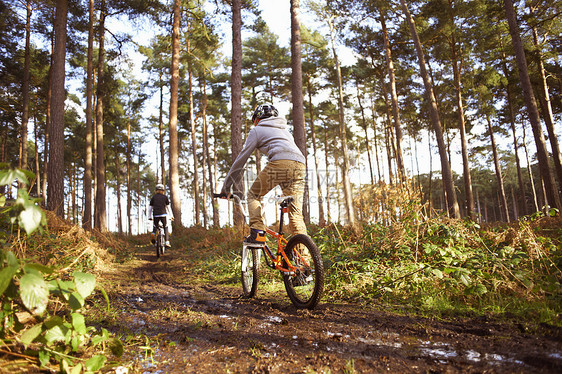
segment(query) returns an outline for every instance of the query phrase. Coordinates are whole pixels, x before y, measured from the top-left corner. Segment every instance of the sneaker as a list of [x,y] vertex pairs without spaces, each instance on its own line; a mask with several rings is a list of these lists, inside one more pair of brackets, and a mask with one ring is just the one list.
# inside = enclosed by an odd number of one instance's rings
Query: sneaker
[[165,247],[170,248],[171,246],[170,242],[168,241],[165,242]]
[[247,244],[257,244],[264,245],[265,243],[265,231],[263,230],[253,229],[252,227],[250,235],[244,239],[244,243]]

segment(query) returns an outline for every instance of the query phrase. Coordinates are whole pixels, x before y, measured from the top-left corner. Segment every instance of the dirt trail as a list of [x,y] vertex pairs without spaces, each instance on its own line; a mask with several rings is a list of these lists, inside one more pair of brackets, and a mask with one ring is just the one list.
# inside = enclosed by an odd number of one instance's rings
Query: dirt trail
[[145,348],[127,352],[122,359],[122,365],[130,368],[130,372],[163,373],[175,372],[196,373],[366,373],[388,372],[393,373],[423,372],[442,373],[472,372],[483,373],[562,373],[562,330],[545,325],[538,326],[519,322],[500,322],[484,318],[440,321],[385,312],[383,306],[377,304],[371,308],[350,304],[337,304],[322,302],[315,311],[296,310],[283,292],[265,293],[263,283],[256,298],[249,300],[240,297],[241,288],[218,284],[202,283],[185,275],[189,259],[180,253],[186,250],[172,249],[157,261],[151,248],[143,248],[132,261],[114,265],[100,276],[111,299],[114,313],[101,322],[114,333],[151,336],[152,358]]

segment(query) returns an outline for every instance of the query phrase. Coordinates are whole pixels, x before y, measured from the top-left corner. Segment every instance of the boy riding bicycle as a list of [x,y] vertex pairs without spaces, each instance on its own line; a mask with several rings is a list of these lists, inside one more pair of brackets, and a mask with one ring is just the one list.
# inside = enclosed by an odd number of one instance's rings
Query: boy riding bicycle
[[255,127],[250,130],[244,145],[228,173],[221,191],[221,195],[230,196],[232,186],[237,186],[242,177],[245,164],[255,149],[267,155],[269,163],[260,172],[247,193],[249,220],[251,231],[249,236],[243,241],[248,244],[264,244],[266,226],[261,199],[270,191],[279,184],[285,196],[293,196],[294,200],[289,207],[290,228],[294,234],[306,234],[307,232],[302,213],[303,197],[305,181],[305,158],[300,150],[296,145],[292,135],[288,130],[287,121],[279,115],[278,111],[272,104],[262,104],[255,109],[252,118]]
[[[165,246],[169,248],[170,246],[168,230],[167,223],[167,218],[168,214],[173,222],[173,215],[170,206],[170,202],[168,198],[165,194],[165,188],[163,184],[157,184],[155,189],[156,189],[155,195],[151,197],[148,214],[150,220],[154,219],[153,226],[153,238],[156,233],[159,222],[162,222],[162,226],[164,227],[165,239]],[[154,239],[152,239],[152,243],[154,244]]]

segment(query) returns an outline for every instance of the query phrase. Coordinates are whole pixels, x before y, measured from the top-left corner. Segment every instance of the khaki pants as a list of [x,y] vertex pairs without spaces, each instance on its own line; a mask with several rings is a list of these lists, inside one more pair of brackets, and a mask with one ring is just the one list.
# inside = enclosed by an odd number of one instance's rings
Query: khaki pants
[[278,160],[269,162],[266,166],[260,173],[252,185],[247,195],[248,203],[248,210],[251,228],[265,230],[266,226],[261,199],[270,191],[278,185],[281,187],[284,196],[294,196],[294,201],[289,207],[289,212],[290,228],[293,234],[307,234],[302,212],[304,187],[305,183],[305,165],[299,162],[290,160]]

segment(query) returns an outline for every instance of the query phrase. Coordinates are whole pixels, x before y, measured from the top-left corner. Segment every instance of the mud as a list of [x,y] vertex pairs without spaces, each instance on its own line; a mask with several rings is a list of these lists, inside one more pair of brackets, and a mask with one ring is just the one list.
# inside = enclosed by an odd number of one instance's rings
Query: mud
[[511,319],[471,318],[430,319],[388,311],[385,305],[363,305],[323,302],[313,311],[295,309],[281,287],[270,292],[262,280],[255,299],[241,298],[241,288],[208,281],[204,283],[191,274],[189,250],[173,248],[157,261],[152,248],[140,248],[132,261],[113,265],[99,277],[111,299],[112,311],[101,319],[100,325],[121,336],[147,336],[151,339],[130,341],[124,355],[116,364],[115,372],[165,373],[421,373],[562,373],[562,329],[547,325],[537,325]]

